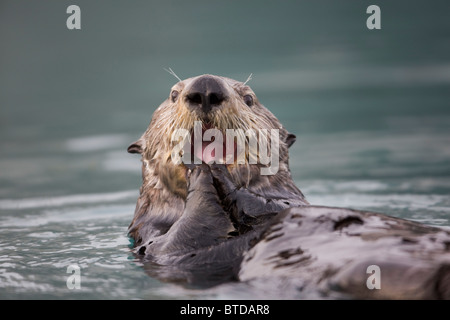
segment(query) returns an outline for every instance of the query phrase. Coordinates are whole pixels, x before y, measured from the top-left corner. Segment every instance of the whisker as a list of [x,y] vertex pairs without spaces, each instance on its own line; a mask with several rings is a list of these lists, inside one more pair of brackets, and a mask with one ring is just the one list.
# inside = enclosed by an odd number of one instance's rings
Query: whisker
[[164,68],[165,71],[172,75],[181,82],[182,81],[170,67],[168,69]]
[[252,75],[253,75],[251,72],[247,79],[243,84],[246,85],[251,79],[252,81]]

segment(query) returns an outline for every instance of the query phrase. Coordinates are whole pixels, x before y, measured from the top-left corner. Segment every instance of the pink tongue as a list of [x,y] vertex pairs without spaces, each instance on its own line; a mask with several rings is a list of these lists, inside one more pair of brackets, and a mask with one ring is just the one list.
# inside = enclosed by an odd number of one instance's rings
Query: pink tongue
[[215,150],[214,150],[211,152],[205,152],[205,148],[212,142],[209,141],[202,141],[202,147],[197,147],[195,151],[195,154],[197,158],[202,159],[203,162],[207,163],[211,163],[214,161],[218,162],[217,161],[215,155]]
[[[223,146],[223,153],[222,155],[218,154],[216,158],[216,150],[212,148],[212,152],[210,152],[211,148],[211,146],[205,153],[205,148],[212,143],[214,142],[210,141],[202,141],[202,145],[201,147],[196,145],[194,145],[194,151],[195,157],[196,157],[206,163],[219,163],[219,160],[222,159],[222,163],[226,163],[225,162],[228,157],[233,157],[235,151],[234,149],[230,150],[226,150],[226,144],[224,141]],[[225,158],[222,157],[225,155]]]

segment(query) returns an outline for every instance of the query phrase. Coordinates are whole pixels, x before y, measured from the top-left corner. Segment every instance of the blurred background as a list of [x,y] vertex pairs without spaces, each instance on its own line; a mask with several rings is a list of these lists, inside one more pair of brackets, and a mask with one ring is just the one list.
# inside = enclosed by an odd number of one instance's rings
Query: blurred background
[[[291,172],[296,183],[312,204],[348,207],[381,212],[434,225],[450,227],[450,25],[448,1],[368,1],[334,0],[265,2],[257,1],[3,1],[0,5],[0,294],[0,298],[69,298],[254,297],[271,298],[268,292],[238,284],[211,292],[187,290],[149,278],[130,254],[126,234],[141,182],[139,156],[126,154],[127,146],[138,138],[148,126],[153,112],[167,96],[177,80],[163,69],[171,67],[182,79],[206,73],[220,75],[243,81],[253,72],[253,78],[249,84],[261,100],[298,139],[290,151]],[[65,287],[65,268],[72,263],[80,264],[84,281],[81,290],[74,292]],[[74,3],[81,8],[81,30],[68,30],[66,8]],[[368,30],[366,8],[373,3],[381,8],[381,30]],[[277,298],[283,293],[270,291]]]

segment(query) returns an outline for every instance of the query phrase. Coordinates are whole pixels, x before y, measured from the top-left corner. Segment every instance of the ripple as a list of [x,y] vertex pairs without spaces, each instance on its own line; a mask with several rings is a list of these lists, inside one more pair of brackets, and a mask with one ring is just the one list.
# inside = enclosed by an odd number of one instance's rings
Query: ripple
[[323,205],[358,208],[380,207],[387,208],[405,208],[414,210],[421,209],[427,209],[441,211],[443,207],[441,206],[444,204],[450,205],[449,196],[439,195],[405,194],[372,194],[350,193],[339,193],[341,194],[322,195],[310,195],[308,198],[312,204]]
[[129,191],[95,194],[83,194],[54,197],[36,198],[14,199],[8,199],[0,200],[0,209],[18,210],[19,209],[29,209],[47,207],[57,207],[78,204],[100,203],[120,201],[127,199],[136,199],[138,194],[136,190],[129,190]]
[[61,233],[58,233],[46,231],[47,232],[41,232],[31,233],[27,235],[28,237],[39,238],[47,239],[50,238],[57,238],[61,236]]
[[79,221],[113,219],[125,217],[131,218],[134,211],[135,204],[130,204],[128,205],[104,205],[92,206],[80,209],[74,208],[65,208],[61,210],[45,210],[40,214],[32,214],[19,217],[15,216],[5,216],[1,221],[1,227],[17,227],[24,228],[35,227],[45,225],[52,223],[71,223]]

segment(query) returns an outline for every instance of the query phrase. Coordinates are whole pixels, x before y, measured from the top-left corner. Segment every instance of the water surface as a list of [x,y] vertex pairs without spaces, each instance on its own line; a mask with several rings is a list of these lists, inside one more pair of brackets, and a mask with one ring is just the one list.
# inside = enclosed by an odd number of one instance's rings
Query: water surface
[[[250,84],[260,99],[298,139],[290,151],[291,170],[295,181],[311,203],[376,211],[437,226],[450,227],[450,24],[447,1],[433,1],[432,5],[423,1],[377,1],[382,11],[382,30],[369,31],[365,26],[367,1],[289,1],[281,3],[200,1],[196,3],[76,1],[82,11],[82,30],[68,31],[65,24],[68,1],[3,1],[0,5],[0,152],[0,299],[187,299],[320,298],[317,293],[291,290],[279,283],[231,283],[207,289],[199,289],[159,281],[147,275],[142,265],[130,252],[127,228],[132,218],[141,180],[139,157],[127,154],[126,149],[147,127],[152,113],[167,96],[176,79],[162,69],[172,67],[182,79],[208,72],[244,81],[253,72]],[[69,290],[66,285],[68,266],[73,264],[81,267],[81,290]]]

